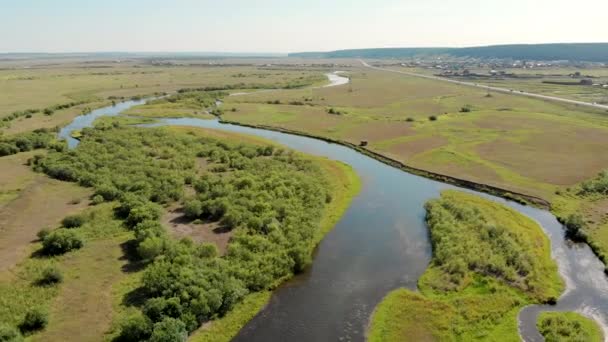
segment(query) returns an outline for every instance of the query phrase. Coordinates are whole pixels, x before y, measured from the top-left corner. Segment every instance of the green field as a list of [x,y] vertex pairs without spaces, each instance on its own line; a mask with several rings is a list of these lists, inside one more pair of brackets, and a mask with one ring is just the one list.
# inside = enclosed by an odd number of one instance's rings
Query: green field
[[[15,119],[8,121],[0,121],[0,130],[8,134],[27,131],[43,127],[49,128],[66,124],[75,116],[83,112],[134,96],[145,96],[160,93],[171,93],[183,88],[218,87],[282,87],[324,83],[323,71],[317,68],[312,70],[303,70],[295,67],[269,68],[249,62],[245,64],[211,64],[195,61],[174,66],[158,65],[141,60],[119,62],[113,61],[98,61],[90,63],[66,60],[57,60],[46,64],[38,63],[25,68],[8,65],[0,71],[0,93],[4,94],[0,100],[0,120],[15,113],[30,110],[37,111],[28,117],[24,113]],[[54,109],[52,115],[44,115],[44,109],[69,104],[75,105],[64,109]]]
[[433,248],[433,257],[430,265],[419,280],[419,293],[404,289],[395,290],[385,297],[373,314],[369,328],[368,337],[370,341],[396,341],[411,340],[438,341],[462,341],[481,340],[520,341],[516,315],[527,304],[553,302],[558,298],[564,287],[555,263],[551,258],[550,242],[536,222],[502,205],[473,195],[451,190],[443,192],[440,199],[431,200],[426,205],[428,222]]

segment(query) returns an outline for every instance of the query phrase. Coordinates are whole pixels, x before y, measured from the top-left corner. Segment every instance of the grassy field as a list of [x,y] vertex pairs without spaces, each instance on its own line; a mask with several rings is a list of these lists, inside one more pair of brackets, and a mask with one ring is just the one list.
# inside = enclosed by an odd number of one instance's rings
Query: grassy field
[[539,315],[537,325],[539,330],[547,342],[573,342],[577,341],[596,342],[604,341],[603,334],[601,330],[594,321],[579,314],[572,312],[544,312]]
[[520,341],[516,317],[520,309],[531,303],[542,303],[554,301],[563,290],[564,285],[558,274],[555,262],[551,259],[550,242],[536,222],[502,205],[473,195],[455,191],[444,191],[441,198],[427,202],[427,221],[429,225],[433,247],[433,256],[430,266],[419,280],[419,293],[404,289],[399,289],[392,292],[380,303],[371,319],[368,334],[369,341],[392,341],[413,340],[432,341],[481,340]]
[[[246,86],[256,85],[262,87],[276,86],[280,87],[299,82],[322,82],[323,78],[321,69],[306,70],[296,67],[268,68],[250,61],[245,65],[225,66],[193,61],[191,64],[171,66],[155,65],[144,60],[124,61],[101,61],[85,63],[59,60],[51,63],[33,65],[27,68],[9,67],[0,70],[0,92],[4,95],[0,100],[0,119],[18,111],[39,110],[30,117],[22,116],[12,121],[4,126],[0,125],[0,131],[11,134],[43,127],[49,128],[65,124],[75,116],[87,110],[110,104],[112,99],[118,101],[123,98],[175,91],[183,88],[216,87],[241,85]],[[57,110],[51,115],[44,115],[44,109],[68,103],[76,103],[74,107]]]
[[[85,239],[85,247],[78,251],[55,257],[43,257],[36,253],[42,245],[34,239],[27,240],[26,247],[34,254],[30,257],[24,260],[10,272],[0,272],[0,321],[15,325],[19,324],[26,312],[37,307],[49,315],[47,328],[40,334],[31,335],[30,340],[51,341],[61,341],[79,336],[79,340],[98,341],[100,337],[109,327],[112,318],[110,290],[109,285],[124,275],[120,267],[125,263],[120,245],[131,238],[132,233],[126,231],[120,221],[114,219],[112,203],[89,208],[85,212],[88,221],[79,229]],[[63,275],[63,281],[57,285],[45,286],[37,284],[43,270],[52,265],[56,266]]]
[[42,228],[55,226],[66,215],[80,211],[87,205],[90,191],[75,185],[50,179],[43,175],[33,172],[26,164],[28,159],[43,152],[39,150],[26,152],[0,158],[0,272],[7,272],[24,259],[29,251],[30,242],[36,239],[36,233]]

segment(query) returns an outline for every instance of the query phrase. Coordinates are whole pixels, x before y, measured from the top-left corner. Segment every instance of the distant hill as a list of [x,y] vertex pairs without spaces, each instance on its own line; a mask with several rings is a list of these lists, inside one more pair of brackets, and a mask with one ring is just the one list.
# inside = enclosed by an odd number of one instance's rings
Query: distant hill
[[502,45],[460,48],[383,48],[342,50],[327,52],[306,52],[289,54],[290,57],[317,58],[397,58],[436,55],[448,55],[460,57],[497,58],[506,59],[510,58],[521,60],[525,59],[532,60],[566,60],[577,61],[608,62],[608,43],[561,43],[559,44],[532,44]]

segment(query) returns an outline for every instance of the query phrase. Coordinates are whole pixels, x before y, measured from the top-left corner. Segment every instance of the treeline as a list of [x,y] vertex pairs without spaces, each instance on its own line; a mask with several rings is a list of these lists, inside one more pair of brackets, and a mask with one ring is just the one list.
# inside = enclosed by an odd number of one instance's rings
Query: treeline
[[561,60],[603,62],[608,61],[608,43],[579,43],[567,44],[535,44],[501,45],[460,48],[387,48],[342,50],[327,52],[306,52],[289,54],[290,57],[323,58],[404,58],[419,56],[428,56],[447,55],[459,57],[490,58],[529,60]]
[[148,101],[146,104],[151,105],[167,103],[179,103],[192,108],[207,108],[215,106],[216,101],[228,95],[228,92],[218,91],[177,91],[179,93],[157,99]]
[[18,134],[10,137],[0,137],[0,157],[42,148],[54,148],[58,150],[63,150],[65,147],[65,143],[57,142],[55,138],[57,131],[55,128],[54,130],[43,128],[41,129],[37,129],[31,132]]
[[51,106],[41,109],[28,109],[19,111],[15,111],[8,115],[3,117],[0,123],[0,127],[8,126],[10,122],[22,117],[31,118],[34,114],[43,112],[46,115],[52,115],[55,111],[69,108],[90,102],[88,101],[74,101],[72,102],[64,103]]
[[[115,212],[135,234],[134,246],[140,258],[149,264],[143,274],[140,292],[145,300],[140,314],[126,318],[120,325],[121,331],[117,339],[123,341],[166,341],[181,340],[204,322],[224,315],[248,293],[272,288],[291,275],[302,270],[310,261],[320,218],[326,205],[331,199],[330,189],[321,170],[312,162],[296,154],[269,146],[244,145],[157,128],[107,127],[103,129],[85,129],[79,147],[73,151],[49,152],[48,156],[35,158],[32,163],[36,169],[56,178],[95,188],[94,202],[118,200],[120,204]],[[216,247],[210,244],[197,244],[188,239],[176,241],[171,238],[159,221],[162,211],[161,204],[183,199],[185,212],[190,218],[219,222],[226,229],[234,232],[225,255],[219,257]],[[201,175],[197,169],[196,158],[204,158],[211,167]],[[184,195],[185,186],[192,186],[197,193],[190,198]]]
[[303,76],[293,80],[285,82],[280,82],[267,84],[261,83],[246,83],[242,82],[233,84],[229,84],[218,86],[211,86],[191,88],[184,88],[178,89],[178,93],[184,93],[196,91],[210,92],[211,91],[222,91],[242,89],[294,89],[306,87],[325,80],[324,76],[318,75],[311,76]]

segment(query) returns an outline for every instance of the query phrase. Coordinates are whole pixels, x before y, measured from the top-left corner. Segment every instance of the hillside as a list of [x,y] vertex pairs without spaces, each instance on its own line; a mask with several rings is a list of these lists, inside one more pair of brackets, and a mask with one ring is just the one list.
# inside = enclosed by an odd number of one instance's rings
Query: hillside
[[608,62],[608,43],[578,43],[564,44],[535,44],[501,45],[477,47],[457,48],[386,48],[364,49],[340,50],[328,52],[306,52],[289,54],[290,57],[341,58],[398,58],[435,55],[448,55],[458,57],[529,59],[532,60],[567,60],[601,62]]

